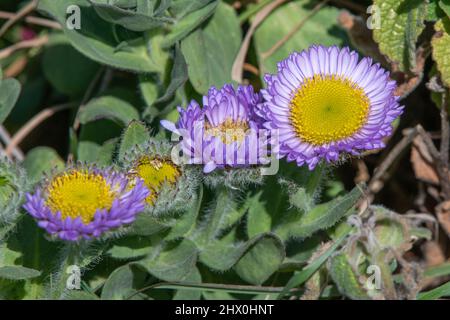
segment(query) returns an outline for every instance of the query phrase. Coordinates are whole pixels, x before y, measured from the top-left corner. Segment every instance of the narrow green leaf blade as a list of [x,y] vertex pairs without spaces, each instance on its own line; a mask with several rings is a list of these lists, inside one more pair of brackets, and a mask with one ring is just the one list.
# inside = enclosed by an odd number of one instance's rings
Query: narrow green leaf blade
[[2,266],[4,267],[0,267],[0,278],[12,280],[22,280],[35,278],[41,275],[41,272],[33,269],[20,266]]
[[450,296],[450,282],[448,282],[436,288],[426,292],[419,293],[417,298],[419,299],[417,300],[434,300],[438,299],[442,297]]
[[293,288],[299,286],[304,283],[319,269],[344,241],[351,230],[348,231],[337,240],[336,240],[334,244],[321,255],[310,264],[301,271],[297,273],[295,273],[284,288],[282,292],[278,295],[277,299],[281,299]]

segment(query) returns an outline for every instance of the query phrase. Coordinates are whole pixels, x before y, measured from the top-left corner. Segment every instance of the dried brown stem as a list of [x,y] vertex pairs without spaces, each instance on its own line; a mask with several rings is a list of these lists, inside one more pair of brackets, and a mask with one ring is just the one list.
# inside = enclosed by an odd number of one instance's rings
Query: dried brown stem
[[49,39],[47,35],[29,40],[19,42],[15,44],[0,51],[0,60],[4,59],[8,57],[14,53],[19,50],[32,48],[44,46],[48,41]]
[[7,147],[5,152],[7,156],[10,156],[13,151],[23,140],[26,136],[44,121],[52,116],[58,112],[71,108],[74,104],[72,103],[65,104],[56,106],[45,109],[40,112],[31,119],[14,135]]
[[383,176],[402,152],[410,145],[419,132],[417,128],[403,130],[404,136],[400,142],[396,145],[394,147],[380,165],[376,169],[372,178],[368,186],[369,193],[373,196],[373,195],[380,191],[383,185]]
[[[7,145],[10,143],[11,143],[11,137],[9,133],[6,128],[2,125],[0,125],[0,137],[6,146]],[[13,149],[12,154],[17,160],[22,161],[24,160],[24,155],[22,151],[17,147]]]
[[[436,167],[437,173],[438,174],[444,199],[449,201],[450,197],[450,181],[448,173],[448,169],[446,170],[440,153],[437,149],[432,140],[429,134],[424,130],[422,126],[418,125],[417,128],[419,133],[427,147],[429,152],[432,157]],[[447,165],[448,168],[448,162]]]
[[444,90],[446,91],[442,94],[442,102],[440,114],[441,118],[441,126],[442,134],[440,147],[440,151],[442,164],[445,170],[448,171],[449,151],[450,136],[450,132],[447,105],[448,107],[448,100],[449,94],[448,90]]
[[[29,16],[24,19],[26,23],[49,28],[60,30],[62,29],[61,25],[57,22],[55,21],[42,18],[33,16]],[[15,17],[16,15],[15,13],[0,11],[0,19],[11,19]]]
[[75,132],[78,131],[79,127],[80,127],[79,114],[84,110],[85,106],[88,101],[101,78],[102,75],[105,70],[105,68],[101,68],[91,82],[84,95],[80,105],[77,112],[73,125],[73,129]]
[[261,53],[261,58],[264,59],[268,58],[280,48],[290,39],[304,26],[306,22],[316,14],[323,6],[327,4],[330,0],[324,0],[319,3],[314,7],[312,11],[310,11],[308,15],[298,22],[296,26],[287,34],[276,43],[270,49],[265,52]]
[[245,63],[243,67],[243,70],[250,72],[255,75],[258,76],[260,75],[259,71],[257,67],[251,64],[247,63]]
[[6,21],[0,29],[0,37],[2,37],[9,29],[12,26],[18,21],[30,13],[35,10],[38,4],[38,0],[33,0],[25,6],[15,14]]
[[270,3],[257,13],[245,37],[238,54],[235,59],[232,69],[232,79],[238,83],[242,83],[243,79],[243,68],[251,40],[252,37],[257,28],[271,12],[279,6],[288,0],[276,0]]

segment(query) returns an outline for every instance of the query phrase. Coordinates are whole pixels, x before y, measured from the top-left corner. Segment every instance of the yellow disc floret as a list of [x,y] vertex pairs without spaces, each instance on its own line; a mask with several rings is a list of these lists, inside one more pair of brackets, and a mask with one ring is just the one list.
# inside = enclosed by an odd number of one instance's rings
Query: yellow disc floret
[[143,179],[146,186],[151,192],[147,199],[146,199],[149,204],[153,204],[156,199],[157,195],[161,188],[164,182],[172,184],[176,183],[178,178],[181,174],[179,168],[170,161],[145,156],[140,159],[134,169],[136,175]]
[[214,127],[207,123],[205,127],[205,135],[209,137],[215,137],[221,139],[222,143],[229,144],[235,142],[241,142],[244,140],[246,133],[249,128],[247,122],[242,120],[234,121],[230,118],[229,118],[219,125]]
[[55,213],[60,212],[63,219],[69,217],[74,218],[81,217],[82,221],[86,224],[92,221],[97,210],[100,209],[110,209],[115,198],[115,194],[103,176],[85,171],[72,170],[54,178],[48,187],[46,205]]
[[319,75],[312,78],[306,79],[296,93],[291,102],[290,118],[293,126],[298,136],[304,141],[314,145],[321,145],[347,138],[356,133],[364,124],[367,118],[370,106],[370,101],[363,89],[353,82],[338,76],[329,76]]

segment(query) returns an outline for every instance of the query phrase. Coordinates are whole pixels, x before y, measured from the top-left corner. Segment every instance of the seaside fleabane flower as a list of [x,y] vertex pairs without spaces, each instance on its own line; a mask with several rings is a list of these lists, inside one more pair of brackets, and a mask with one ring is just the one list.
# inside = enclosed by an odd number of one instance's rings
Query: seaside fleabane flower
[[58,237],[63,240],[74,241],[99,237],[106,232],[132,223],[135,219],[137,214],[143,211],[149,191],[142,180],[132,184],[125,174],[116,172],[111,169],[101,169],[80,165],[56,175],[39,186],[34,194],[27,194],[24,207],[37,221],[39,226],[44,229],[50,234]]
[[371,58],[364,58],[360,61],[357,53],[346,48],[314,46],[300,53],[295,52],[278,64],[278,72],[274,75],[265,75],[266,88],[262,92],[265,102],[257,113],[265,119],[264,127],[278,131],[280,144],[277,152],[279,158],[286,157],[288,161],[295,161],[300,166],[307,164],[311,171],[323,158],[328,162],[338,161],[343,154],[360,155],[362,151],[381,148],[385,146],[383,139],[392,133],[392,122],[401,114],[403,109],[398,102],[399,98],[393,94],[397,84],[390,79],[388,72],[373,62]]
[[243,167],[264,163],[265,149],[264,140],[259,135],[261,127],[255,111],[257,105],[263,101],[261,95],[255,92],[251,86],[238,86],[236,91],[231,84],[226,84],[219,90],[213,86],[203,98],[203,109],[193,100],[186,109],[178,108],[180,118],[177,124],[166,121],[160,122],[165,128],[183,137],[181,144],[184,155],[191,159],[190,163],[204,164],[204,172],[209,173],[217,168],[232,167],[230,168]]
[[152,138],[144,145],[135,146],[126,156],[123,164],[127,171],[130,178],[144,181],[144,185],[150,190],[150,194],[146,197],[146,208],[144,211],[156,215],[160,214],[185,210],[190,203],[198,186],[200,180],[197,168],[180,165],[175,164],[171,159],[171,155],[172,145],[165,141],[159,141]]

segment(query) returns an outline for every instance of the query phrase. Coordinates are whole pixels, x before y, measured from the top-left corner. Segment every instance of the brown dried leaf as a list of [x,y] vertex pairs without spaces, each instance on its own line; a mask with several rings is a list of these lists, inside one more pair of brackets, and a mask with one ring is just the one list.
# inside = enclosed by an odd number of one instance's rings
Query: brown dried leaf
[[395,94],[403,98],[407,96],[419,85],[423,78],[423,71],[428,51],[422,48],[418,48],[416,55],[416,66],[412,73],[408,74],[400,71],[398,67],[395,63],[390,63],[380,51],[377,43],[373,39],[372,30],[368,29],[364,20],[360,17],[354,15],[347,11],[343,10],[338,18],[339,23],[346,31],[353,45],[361,51],[364,55],[372,57],[376,61],[380,62],[387,69],[391,70],[391,77],[397,81],[398,87]]
[[435,241],[428,241],[426,242],[425,242],[422,248],[426,262],[427,267],[429,267],[439,265],[445,262],[445,256],[439,244]]
[[428,161],[426,156],[423,155],[418,147],[414,144],[411,151],[411,161],[416,178],[425,182],[437,185],[439,184],[439,178],[435,170],[432,165],[432,162]]
[[378,45],[373,39],[371,30],[367,28],[365,21],[360,17],[356,16],[345,10],[342,10],[338,18],[338,21],[342,27],[346,30],[351,41],[353,45],[359,49],[364,55],[372,57],[377,61],[381,63],[384,67],[389,67],[390,65],[385,57],[383,56],[379,50]]
[[450,239],[450,201],[445,201],[436,207],[436,214],[439,222],[442,228],[444,229]]

